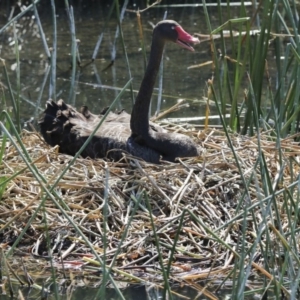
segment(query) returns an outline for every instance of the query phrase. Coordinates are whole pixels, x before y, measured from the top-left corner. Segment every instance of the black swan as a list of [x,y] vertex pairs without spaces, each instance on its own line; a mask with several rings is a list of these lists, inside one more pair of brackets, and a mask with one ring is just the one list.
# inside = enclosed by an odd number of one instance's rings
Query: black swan
[[[148,162],[155,163],[159,163],[161,159],[174,162],[177,157],[190,157],[199,155],[199,149],[196,143],[192,139],[185,135],[177,133],[171,133],[157,125],[149,122],[149,106],[161,60],[165,42],[173,42],[193,52],[194,50],[190,43],[194,44],[199,43],[198,39],[185,32],[177,22],[170,20],[165,20],[158,23],[154,28],[149,62],[134,105],[131,116],[123,111],[119,113],[109,113],[107,117],[93,138],[81,154],[83,157],[100,158],[106,158],[114,160],[119,160],[122,156],[122,152],[127,152],[134,156],[139,157]],[[47,102],[46,108],[39,122],[41,132],[46,142],[52,146],[59,145],[59,151],[66,154],[75,155],[103,116],[104,112],[99,115],[95,115],[89,112],[86,106],[82,107],[79,113],[72,106],[65,104],[62,99],[56,103],[51,100]]]

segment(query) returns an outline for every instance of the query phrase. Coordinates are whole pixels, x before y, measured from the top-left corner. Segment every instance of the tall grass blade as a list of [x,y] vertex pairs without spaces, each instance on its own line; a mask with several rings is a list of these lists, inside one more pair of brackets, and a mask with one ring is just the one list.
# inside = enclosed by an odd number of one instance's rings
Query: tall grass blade
[[245,18],[241,18],[231,19],[225,22],[225,23],[218,27],[210,33],[213,35],[213,34],[217,34],[218,33],[224,29],[229,25],[234,24],[244,23],[249,21],[251,19],[248,17],[243,17]]
[[5,76],[7,82],[8,90],[10,96],[13,109],[13,111],[16,123],[17,131],[19,134],[21,131],[20,118],[19,113],[20,115],[19,108],[19,104],[16,102],[19,102],[15,99],[14,95],[10,82],[8,74],[6,67],[5,60],[1,59],[0,60],[3,64],[3,68]]
[[17,94],[15,99],[16,101],[16,105],[15,103],[16,108],[16,112],[15,116],[16,120],[16,126],[19,134],[21,131],[20,112],[20,98],[21,88],[20,69],[20,64],[19,47],[17,33],[16,28],[16,24],[14,23],[13,22],[15,47],[16,63],[16,94]]
[[53,30],[53,43],[51,55],[51,74],[50,79],[49,94],[49,98],[51,98],[56,101],[56,72],[57,52],[57,31],[56,12],[55,1],[51,0],[51,10],[52,14]]
[[[6,176],[2,176],[1,178],[0,176],[0,202],[1,202],[3,194],[4,194],[7,184],[6,180],[7,178]],[[0,159],[0,163],[1,165],[1,161]]]
[[107,270],[106,265],[107,261],[106,257],[107,253],[107,237],[106,239],[107,234],[108,206],[109,183],[109,172],[108,168],[106,168],[105,173],[105,184],[104,195],[103,220],[103,235],[102,239],[103,243],[103,252],[102,259],[103,263],[102,268],[102,274],[103,274],[101,287],[100,287],[99,291],[99,295],[101,299],[105,299],[106,297],[106,287],[108,279],[109,271],[111,270]]
[[56,280],[57,276],[55,267],[54,266],[54,262],[53,253],[51,245],[51,239],[49,235],[49,227],[46,214],[45,208],[43,205],[42,210],[42,212],[44,217],[45,227],[45,236],[46,246],[50,263],[51,277],[51,287],[54,291],[54,295],[55,299],[60,299],[59,295],[59,291],[58,283]]
[[[158,85],[158,94],[157,101],[156,114],[157,116],[160,112],[162,99],[163,83],[163,79],[164,63],[163,65],[164,59],[164,55],[165,49],[163,52],[162,58],[159,69],[158,80],[159,84]],[[167,12],[165,12],[163,19],[164,21],[167,17]],[[149,110],[149,119],[151,116],[151,107]],[[151,106],[151,103],[150,104]]]
[[160,249],[160,244],[158,235],[156,231],[156,228],[152,213],[152,209],[151,208],[149,199],[147,194],[145,193],[144,195],[146,202],[149,215],[151,223],[153,233],[153,237],[154,237],[157,250],[158,254],[159,262],[161,267],[164,283],[164,295],[168,294],[168,299],[173,299],[173,295],[172,295],[167,271],[164,266],[163,258],[162,257],[162,253]]
[[[237,154],[234,149],[234,147],[229,135],[225,120],[222,115],[218,101],[214,101],[216,102],[216,107],[220,116],[220,120],[223,126],[224,131],[228,141],[230,148],[231,149],[234,156],[235,161],[241,177],[242,182],[244,187],[247,187],[247,183],[243,174],[239,159]],[[216,93],[214,88],[212,84],[210,85],[213,97],[216,99]],[[247,196],[250,200],[250,196],[248,190],[246,190]]]
[[99,36],[95,47],[94,50],[92,57],[92,61],[94,61],[96,58],[100,47],[102,42],[103,37],[103,33],[102,32]]
[[51,56],[47,41],[46,40],[45,34],[40,20],[38,12],[36,7],[36,3],[32,0],[32,3],[34,11],[35,18],[40,34],[41,38],[43,43],[44,49],[49,60],[51,59]]
[[145,45],[144,38],[143,28],[141,19],[141,15],[139,11],[139,9],[136,13],[138,25],[139,33],[140,43],[142,50],[144,65],[144,71],[146,70],[147,62],[147,58]]
[[70,85],[69,102],[70,103],[74,106],[75,106],[76,87],[75,85],[78,80],[76,80],[76,74],[77,58],[78,60],[78,64],[80,64],[78,45],[76,37],[75,21],[74,16],[73,6],[70,6],[69,11],[69,16],[71,36],[72,43],[71,44],[71,62],[72,68]]
[[50,73],[51,67],[48,65],[45,70],[44,77],[40,88],[39,93],[37,97],[35,110],[34,114],[34,118],[37,119],[38,119],[40,113],[41,103],[43,95],[48,78]]
[[[72,43],[71,48],[72,66],[72,76],[75,76],[76,70],[77,60],[76,62],[77,55],[79,55],[78,51],[78,47],[77,43],[76,34],[75,22],[74,15],[73,6],[70,6],[70,23],[71,37]],[[78,61],[79,63],[81,62],[79,61]]]
[[[125,45],[123,32],[122,27],[122,20],[123,20],[127,5],[128,5],[128,0],[125,0],[122,9],[120,13],[119,2],[119,0],[114,0],[115,5],[116,9],[116,13],[118,24],[118,28],[116,31],[115,37],[115,41],[116,43],[116,38],[120,33],[121,42],[123,50],[125,57],[127,67],[128,71],[129,78],[132,78],[130,66],[126,48]],[[132,102],[133,104],[134,102],[134,98],[132,82],[131,81],[130,87],[130,91]]]

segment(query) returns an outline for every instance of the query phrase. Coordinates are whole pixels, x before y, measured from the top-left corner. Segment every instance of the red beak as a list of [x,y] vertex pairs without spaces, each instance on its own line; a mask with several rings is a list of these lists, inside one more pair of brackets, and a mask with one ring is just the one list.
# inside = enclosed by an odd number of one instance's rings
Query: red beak
[[184,29],[180,26],[176,26],[176,28],[175,28],[178,34],[178,38],[176,42],[179,45],[184,48],[189,50],[190,51],[194,51],[194,49],[190,44],[190,43],[194,44],[198,44],[200,43],[199,39],[192,36],[190,34],[183,30]]

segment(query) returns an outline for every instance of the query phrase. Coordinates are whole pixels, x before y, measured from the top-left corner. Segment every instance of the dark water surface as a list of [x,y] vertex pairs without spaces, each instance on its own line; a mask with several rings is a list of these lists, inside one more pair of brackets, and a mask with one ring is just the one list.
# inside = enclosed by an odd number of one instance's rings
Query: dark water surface
[[[141,48],[136,14],[126,11],[122,25],[125,45],[129,61],[131,76],[129,73],[120,37],[116,38],[117,22],[114,12],[107,22],[109,6],[86,6],[74,7],[74,12],[76,24],[76,37],[80,40],[79,49],[82,66],[89,63],[99,36],[103,32],[103,39],[95,62],[85,67],[77,67],[75,82],[71,83],[71,38],[68,19],[64,8],[57,8],[57,31],[58,37],[56,99],[63,98],[66,102],[76,106],[86,105],[95,113],[110,105],[126,82],[132,77],[134,90],[138,90],[145,69],[144,58]],[[186,99],[190,106],[168,116],[170,117],[195,117],[203,115],[204,107],[200,100],[206,95],[206,82],[212,75],[211,64],[205,67],[187,70],[189,66],[206,62],[211,59],[207,41],[195,46],[195,52],[193,53],[179,47],[175,44],[168,44],[165,51],[163,62],[163,79],[162,110],[171,107],[181,98]],[[21,114],[23,123],[31,117],[37,118],[44,108],[45,103],[49,98],[50,64],[47,58],[33,13],[29,11],[16,25],[19,45],[21,65]],[[155,24],[167,14],[167,18],[177,20],[188,33],[207,33],[202,7],[168,8],[163,7],[150,9],[141,14],[147,58],[149,54],[152,28],[151,24]],[[0,57],[5,59],[13,90],[17,91],[16,80],[16,60],[13,26],[0,35]],[[48,9],[44,7],[39,9],[41,21],[49,47],[52,47],[53,25],[50,5]],[[116,108],[131,112],[132,102],[131,94],[127,92],[123,96]],[[152,114],[156,111],[158,89],[153,97]],[[0,28],[8,21],[2,13],[0,21]],[[6,85],[4,73],[0,72],[0,80]],[[219,25],[217,19],[212,17],[215,27]],[[108,68],[113,56],[115,57],[113,66]],[[215,8],[209,8],[213,15]],[[138,9],[132,5],[129,9]],[[6,93],[6,100],[10,99]],[[204,123],[200,120],[197,124]]]
[[[95,287],[94,288],[85,286],[83,280],[82,283],[77,286],[75,282],[70,285],[62,284],[59,288],[59,293],[62,299],[82,300],[101,299],[98,294],[99,289]],[[125,300],[151,300],[163,299],[163,294],[162,290],[153,286],[147,286],[139,284],[135,284],[120,289]],[[201,295],[196,290],[186,286],[177,285],[172,287],[173,295],[173,300],[190,299],[209,299],[205,296]],[[22,294],[24,298],[28,300],[41,299],[41,292],[37,289],[27,287],[13,286],[14,294],[17,295],[18,291]],[[113,288],[106,288],[105,300],[116,300],[121,298]],[[225,289],[215,294],[218,298],[216,299],[230,299],[231,289]],[[52,285],[52,294],[49,294],[47,299],[51,300],[55,300],[54,291]],[[12,299],[5,295],[0,295],[0,300],[5,300]],[[245,299],[251,300],[253,298],[245,297]]]

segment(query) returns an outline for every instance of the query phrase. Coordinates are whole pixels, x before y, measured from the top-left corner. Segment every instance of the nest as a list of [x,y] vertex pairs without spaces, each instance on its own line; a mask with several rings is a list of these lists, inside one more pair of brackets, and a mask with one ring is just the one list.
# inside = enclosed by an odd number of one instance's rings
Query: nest
[[[22,140],[32,162],[39,174],[35,176],[14,146],[8,142],[0,173],[2,181],[15,175],[6,185],[0,205],[1,233],[0,237],[3,251],[8,253],[13,245],[13,260],[8,260],[11,269],[20,269],[23,264],[34,279],[55,267],[58,275],[64,273],[89,276],[99,279],[101,270],[96,253],[108,267],[113,263],[114,278],[128,282],[148,282],[160,284],[163,280],[162,268],[169,268],[169,279],[181,283],[207,279],[216,281],[224,278],[232,271],[240,248],[250,249],[256,237],[254,222],[260,223],[262,219],[261,202],[264,197],[260,184],[262,174],[257,162],[259,151],[258,138],[231,134],[230,138],[235,150],[235,158],[224,132],[214,129],[193,133],[204,151],[200,157],[179,160],[175,163],[149,164],[127,155],[117,162],[110,162],[100,159],[96,160],[77,158],[53,189],[54,183],[73,158],[67,155],[59,154],[56,147],[50,148],[36,132],[23,131]],[[291,184],[291,172],[299,173],[299,166],[294,157],[294,163],[282,166],[279,161],[276,143],[269,131],[260,135],[260,145],[273,186],[276,191]],[[290,138],[281,141],[280,154],[287,160],[299,152],[299,145]],[[257,258],[251,268],[254,275],[267,277],[271,275],[262,271],[258,249]],[[281,224],[287,224],[286,214],[282,213]],[[276,184],[279,173],[283,175],[283,180]],[[276,200],[280,208],[281,198],[280,194]],[[29,224],[25,234],[23,228]],[[249,186],[245,190],[245,180]],[[235,162],[239,159],[239,168]]]

